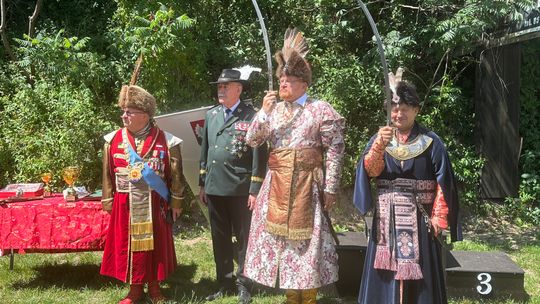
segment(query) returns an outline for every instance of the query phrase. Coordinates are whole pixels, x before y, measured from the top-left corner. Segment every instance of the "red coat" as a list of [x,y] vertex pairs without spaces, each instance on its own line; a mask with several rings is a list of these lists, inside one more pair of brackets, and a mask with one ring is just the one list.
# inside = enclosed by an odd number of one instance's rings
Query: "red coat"
[[[115,191],[115,169],[128,166],[128,161],[124,156],[122,129],[104,138],[108,139],[113,138],[105,144],[104,151],[103,200],[104,204],[112,198],[112,212],[100,271],[102,275],[110,276],[131,284],[140,284],[153,281],[163,281],[173,272],[177,264],[176,259],[171,225],[166,222],[165,214],[169,207],[167,201],[161,198],[157,192],[151,191],[154,250],[146,251],[130,252],[129,248],[130,240],[129,230],[130,224],[129,199],[129,193],[119,193]],[[171,173],[171,164],[169,160],[173,147],[169,147],[165,133],[154,126],[146,139],[140,152],[141,157],[147,161],[154,156],[160,156],[163,161],[160,170],[170,188],[172,182],[171,176],[177,176]],[[133,137],[127,132],[132,147],[136,147]],[[180,175],[181,173],[181,158],[180,160]],[[180,148],[178,144],[177,148],[179,153]]]

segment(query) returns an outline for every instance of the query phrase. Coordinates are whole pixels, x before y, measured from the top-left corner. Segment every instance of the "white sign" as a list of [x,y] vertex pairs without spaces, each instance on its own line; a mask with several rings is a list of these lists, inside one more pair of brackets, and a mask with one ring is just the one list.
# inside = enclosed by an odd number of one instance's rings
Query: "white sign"
[[159,128],[172,134],[183,140],[182,145],[182,154],[183,172],[189,186],[196,195],[198,191],[199,163],[200,155],[201,133],[203,129],[205,114],[211,106],[206,107],[168,114],[155,117],[155,120]]

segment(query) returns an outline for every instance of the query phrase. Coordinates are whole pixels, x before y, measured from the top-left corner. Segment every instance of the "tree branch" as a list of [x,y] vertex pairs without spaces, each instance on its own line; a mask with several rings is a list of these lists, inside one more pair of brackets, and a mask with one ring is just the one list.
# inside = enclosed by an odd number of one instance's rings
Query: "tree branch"
[[2,39],[3,44],[7,54],[12,61],[16,61],[16,59],[15,55],[12,50],[6,32],[6,15],[5,0],[0,0],[1,21],[0,24],[0,35]]
[[29,16],[29,22],[28,35],[29,37],[33,37],[35,33],[35,29],[37,18],[41,10],[43,0],[37,0],[36,4],[35,9],[32,16]]
[[421,11],[425,11],[426,10],[422,8],[418,6],[418,7],[407,5],[400,4],[397,6],[404,8],[415,10]]
[[[428,97],[429,93],[433,87],[436,83],[435,80],[439,71],[440,68],[445,58],[449,58],[447,57],[450,51],[450,49],[447,49],[441,58],[439,62],[430,84],[428,88],[427,89],[424,99],[423,103],[424,105]],[[436,82],[438,83],[440,80]]]
[[415,10],[420,11],[439,11],[444,10],[442,11],[456,10],[460,9],[460,7],[456,5],[445,5],[433,6],[428,9],[423,8],[419,6],[415,6],[400,4],[396,5],[402,8]]
[[[37,19],[41,10],[43,0],[37,0],[34,11],[32,15],[33,16],[29,16],[28,35],[31,39],[35,34],[35,30]],[[30,84],[33,84],[33,81],[35,73],[35,66],[32,62],[30,65],[30,72],[27,76]]]
[[[0,0],[0,12],[1,16],[0,29],[0,34],[4,46],[8,55],[13,62],[17,61],[16,57],[12,50],[6,31],[6,15],[5,0]],[[22,68],[18,66],[18,68],[25,77],[26,77],[27,83],[33,86],[34,82],[32,77],[27,71]]]

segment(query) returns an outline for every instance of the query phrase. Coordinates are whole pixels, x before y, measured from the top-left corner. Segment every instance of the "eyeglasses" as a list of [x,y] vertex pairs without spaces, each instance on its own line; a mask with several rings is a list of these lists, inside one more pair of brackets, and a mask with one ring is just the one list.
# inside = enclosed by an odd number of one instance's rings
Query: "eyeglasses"
[[289,85],[296,82],[300,82],[303,80],[299,80],[293,79],[295,80],[290,80],[280,79],[279,82],[280,85],[285,84]]
[[143,114],[146,112],[138,111],[121,111],[121,116],[124,116],[125,115],[129,117],[133,116],[137,114]]

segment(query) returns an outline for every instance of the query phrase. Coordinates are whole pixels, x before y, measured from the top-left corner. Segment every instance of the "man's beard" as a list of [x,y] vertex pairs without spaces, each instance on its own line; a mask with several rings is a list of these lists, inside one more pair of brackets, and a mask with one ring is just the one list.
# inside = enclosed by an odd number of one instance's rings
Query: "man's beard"
[[280,90],[279,93],[279,95],[282,100],[289,101],[291,97],[291,93],[287,90]]

